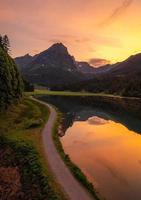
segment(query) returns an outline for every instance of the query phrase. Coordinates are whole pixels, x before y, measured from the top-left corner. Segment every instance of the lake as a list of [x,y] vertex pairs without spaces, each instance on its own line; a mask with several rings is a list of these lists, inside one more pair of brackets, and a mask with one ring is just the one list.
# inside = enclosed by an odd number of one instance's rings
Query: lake
[[141,102],[137,100],[125,100],[117,99],[86,97],[87,98],[74,97],[44,97],[42,99],[51,103],[58,107],[64,115],[63,126],[63,133],[61,139],[62,144],[66,154],[68,154],[71,159],[84,173],[94,186],[101,196],[107,200],[140,200],[141,198],[141,142],[141,118],[140,114],[141,108]]

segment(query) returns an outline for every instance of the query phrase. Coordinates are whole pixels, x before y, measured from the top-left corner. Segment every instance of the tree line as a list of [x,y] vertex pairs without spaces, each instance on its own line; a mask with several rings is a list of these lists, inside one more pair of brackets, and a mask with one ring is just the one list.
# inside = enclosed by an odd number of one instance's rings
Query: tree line
[[1,34],[0,36],[0,111],[4,110],[15,101],[17,101],[21,96],[22,98],[23,87],[23,83],[22,78],[13,59],[11,58],[9,54],[10,48],[10,43],[7,35],[2,36]]
[[141,74],[139,73],[132,73],[131,75],[121,76],[100,76],[96,76],[92,79],[84,81],[82,81],[72,84],[61,85],[57,85],[49,88],[52,90],[62,90],[75,91],[75,92],[79,91],[83,91],[97,93],[113,94],[116,95],[132,97],[141,97]]

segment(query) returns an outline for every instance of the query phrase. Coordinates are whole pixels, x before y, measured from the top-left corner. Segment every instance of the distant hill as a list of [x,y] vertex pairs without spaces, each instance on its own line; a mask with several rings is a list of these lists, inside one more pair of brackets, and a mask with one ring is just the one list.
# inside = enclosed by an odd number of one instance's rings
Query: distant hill
[[125,96],[132,96],[141,97],[141,54],[137,54],[128,58],[128,59],[122,62],[111,65],[107,65],[100,67],[97,69],[95,69],[95,73],[93,74],[93,78],[89,80],[79,82],[77,85],[73,85],[73,84],[67,87],[65,87],[65,90],[70,90],[77,91],[84,90],[92,92],[100,92],[113,94]]
[[4,110],[5,109],[14,101],[20,98],[22,94],[23,85],[21,77],[19,73],[16,65],[13,59],[9,56],[7,52],[5,51],[0,47],[0,111]]
[[26,66],[27,68],[28,66],[34,59],[34,57],[28,54],[24,55],[25,56],[15,58],[15,59],[17,65],[20,69],[22,71],[26,70]]
[[87,62],[76,62],[76,66],[78,71],[82,72],[82,73],[90,75],[91,74],[95,74],[96,72],[96,68],[95,68],[92,66]]
[[129,57],[129,58],[122,62],[118,63],[115,64],[110,66],[109,74],[110,73],[114,75],[124,75],[126,76],[132,74],[141,73],[141,53],[138,54],[134,55],[133,55]]
[[103,66],[97,67],[99,68],[94,68],[94,75],[101,75],[99,76],[108,75],[117,76],[121,75],[122,76],[126,76],[132,74],[140,73],[141,71],[141,53],[135,55],[133,55],[129,57],[129,58],[122,62],[114,63],[116,64],[110,64],[112,65],[108,64]]
[[[88,78],[87,74],[91,71],[92,71],[92,67],[87,64],[87,67],[83,65],[83,70],[78,66],[78,62],[75,61],[74,57],[69,54],[67,48],[61,43],[57,43],[53,45],[48,49],[32,57],[32,56],[28,55],[28,54],[22,57],[15,58],[15,60],[25,78],[29,81],[33,83],[38,83],[36,84],[44,85],[50,87],[54,87],[57,85],[69,85],[67,84],[75,83],[82,80],[86,80]],[[84,68],[87,68],[86,71]],[[94,74],[94,69],[93,72]]]

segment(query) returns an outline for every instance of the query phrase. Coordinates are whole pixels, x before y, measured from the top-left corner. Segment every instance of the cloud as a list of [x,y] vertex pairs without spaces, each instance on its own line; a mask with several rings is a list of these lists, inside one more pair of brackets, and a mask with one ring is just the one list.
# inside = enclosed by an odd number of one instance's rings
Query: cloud
[[89,63],[95,67],[103,66],[111,63],[109,62],[111,61],[105,60],[107,59],[95,58],[91,58],[89,61]]
[[66,41],[61,39],[55,38],[53,38],[48,41],[52,44],[53,43],[66,43]]
[[98,25],[98,26],[102,27],[100,26],[105,26],[110,24],[114,22],[112,21],[114,21],[124,13],[128,7],[132,4],[133,0],[124,0],[122,3],[122,5],[114,9],[111,15],[105,20]]
[[79,43],[86,42],[86,43],[91,41],[91,39],[87,37],[81,37],[76,35],[64,34],[60,34],[56,35],[52,35],[55,37],[60,39],[60,40],[64,39],[68,41],[69,39],[69,41],[73,41],[77,43]]
[[99,125],[104,125],[108,123],[109,123],[109,121],[95,116],[90,118],[89,117],[88,122],[89,124],[98,126]]
[[91,39],[87,38],[79,38],[81,39],[76,39],[75,42],[78,43],[84,43],[91,42]]
[[53,36],[61,38],[70,39],[76,39],[76,36],[75,35],[65,34],[55,34],[57,35],[53,35]]

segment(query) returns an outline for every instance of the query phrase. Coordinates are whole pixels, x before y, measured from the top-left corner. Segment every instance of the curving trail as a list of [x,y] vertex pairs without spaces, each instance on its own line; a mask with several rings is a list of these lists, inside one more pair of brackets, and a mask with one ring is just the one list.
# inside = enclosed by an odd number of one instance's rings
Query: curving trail
[[46,124],[42,133],[42,140],[46,157],[54,175],[66,194],[67,194],[70,200],[90,200],[95,199],[89,195],[89,194],[85,189],[73,176],[67,167],[62,160],[56,149],[52,136],[52,128],[57,117],[57,114],[54,108],[50,105],[46,103],[41,101],[34,98],[34,100],[40,103],[45,105],[49,108],[50,112],[50,115],[47,123]]

